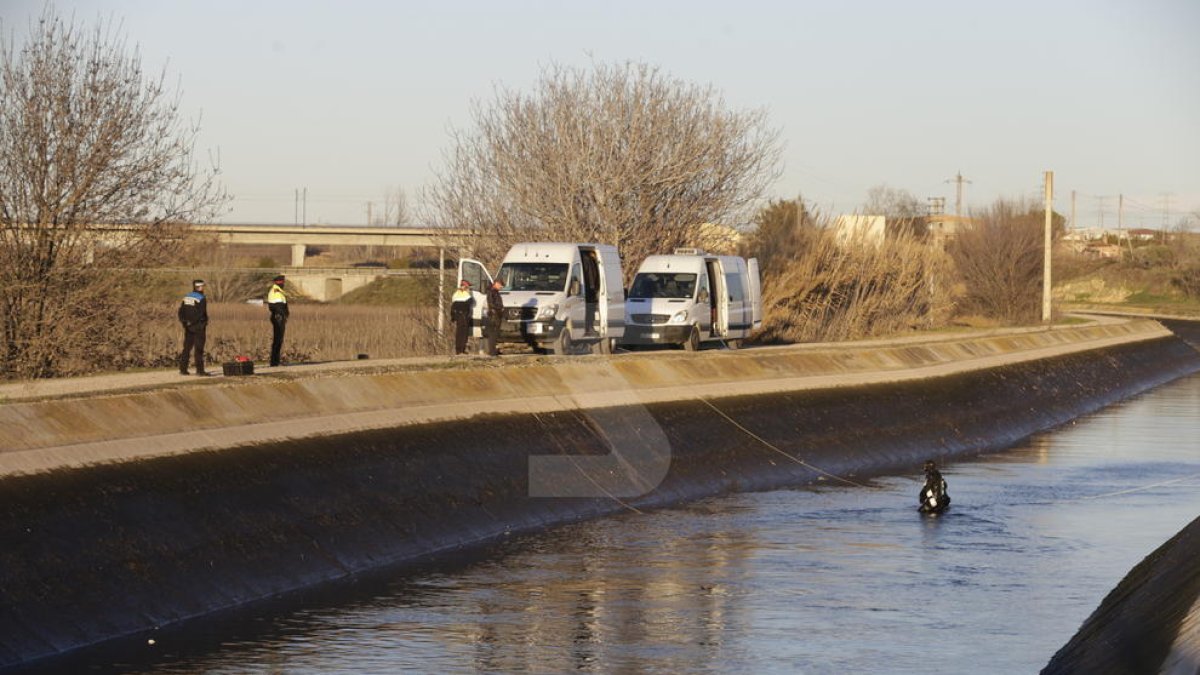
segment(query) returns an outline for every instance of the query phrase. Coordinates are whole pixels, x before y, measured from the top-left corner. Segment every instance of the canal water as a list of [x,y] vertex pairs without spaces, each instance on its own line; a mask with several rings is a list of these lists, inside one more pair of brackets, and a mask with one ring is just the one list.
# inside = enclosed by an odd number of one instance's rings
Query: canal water
[[1037,673],[1132,567],[1200,514],[1200,376],[1188,377],[1091,415],[1003,452],[954,461],[944,468],[954,506],[940,517],[921,517],[915,510],[920,475],[877,478],[864,487],[830,485],[719,497],[667,510],[619,515],[507,541],[466,559],[445,560],[383,578],[347,584],[312,597],[158,636],[154,643],[123,648],[94,670],[150,673],[345,672],[528,672]]

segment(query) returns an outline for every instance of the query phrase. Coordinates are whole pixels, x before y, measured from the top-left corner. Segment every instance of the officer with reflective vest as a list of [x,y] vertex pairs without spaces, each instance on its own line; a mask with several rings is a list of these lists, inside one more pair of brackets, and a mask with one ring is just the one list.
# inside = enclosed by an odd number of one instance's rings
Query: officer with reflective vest
[[206,339],[206,329],[208,321],[206,297],[204,293],[205,283],[202,279],[195,279],[192,285],[192,291],[185,295],[179,307],[177,314],[184,331],[183,351],[179,359],[180,374],[188,375],[189,355],[194,351],[195,372],[198,377],[207,375],[204,365],[204,350]]
[[273,333],[270,358],[270,366],[279,366],[281,359],[281,351],[287,322],[289,314],[286,296],[284,290],[285,276],[281,274],[275,277],[267,295],[266,302],[270,312],[270,321],[273,329]]

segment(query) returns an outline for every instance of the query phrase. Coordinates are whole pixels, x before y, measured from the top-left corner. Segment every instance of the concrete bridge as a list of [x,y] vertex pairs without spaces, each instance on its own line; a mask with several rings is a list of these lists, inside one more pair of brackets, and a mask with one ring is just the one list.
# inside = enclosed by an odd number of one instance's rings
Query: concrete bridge
[[303,267],[306,247],[310,245],[422,247],[434,247],[443,252],[446,248],[458,250],[468,233],[463,230],[428,228],[312,226],[252,224],[212,224],[192,226],[193,231],[215,235],[220,244],[287,245],[291,247],[291,267],[296,268]]
[[158,268],[153,271],[192,274],[203,277],[216,273],[237,273],[255,275],[278,272],[286,275],[290,285],[307,297],[320,302],[331,302],[378,279],[386,277],[401,277],[436,276],[437,268],[421,269],[390,269],[383,267],[348,267],[326,268],[285,267],[267,269],[228,267],[214,268],[192,267],[188,268]]
[[331,302],[380,278],[398,276],[425,276],[436,275],[437,269],[419,270],[394,270],[383,268],[326,268],[322,269],[294,267],[282,269],[289,282],[309,298],[322,302]]
[[[292,268],[303,267],[306,247],[310,245],[420,247],[434,247],[444,254],[446,248],[457,252],[472,233],[466,230],[435,228],[308,226],[269,224],[192,224],[191,231],[213,236],[219,244],[285,245],[291,247]],[[139,226],[120,224],[89,225],[88,230],[95,235],[95,243],[102,244],[119,242]]]

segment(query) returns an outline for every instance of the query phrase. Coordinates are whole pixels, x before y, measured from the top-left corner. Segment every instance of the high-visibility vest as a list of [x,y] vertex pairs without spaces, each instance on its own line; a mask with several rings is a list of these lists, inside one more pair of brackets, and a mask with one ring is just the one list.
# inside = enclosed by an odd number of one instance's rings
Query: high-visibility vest
[[277,284],[272,284],[267,296],[267,301],[269,304],[280,303],[286,303],[287,301],[286,296],[282,288]]

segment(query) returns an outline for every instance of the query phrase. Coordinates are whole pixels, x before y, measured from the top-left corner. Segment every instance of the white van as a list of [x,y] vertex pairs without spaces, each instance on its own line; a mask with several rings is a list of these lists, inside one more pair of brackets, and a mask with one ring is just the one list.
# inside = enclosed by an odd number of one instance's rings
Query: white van
[[[602,353],[610,353],[624,333],[624,295],[620,262],[616,246],[609,245],[570,243],[520,243],[513,246],[506,255],[496,276],[503,284],[501,292],[505,307],[499,342],[524,342],[538,350],[558,354],[568,354],[586,345]],[[494,279],[477,260],[462,259],[458,267],[458,280],[469,280],[474,300],[472,322],[474,336],[481,337],[487,289]]]
[[736,349],[753,330],[761,326],[762,309],[758,260],[731,256],[710,255],[699,249],[677,249],[673,255],[651,255],[643,261],[634,279],[626,301],[626,329],[621,343],[631,345],[680,345],[693,352],[705,341],[723,341],[728,347]]

